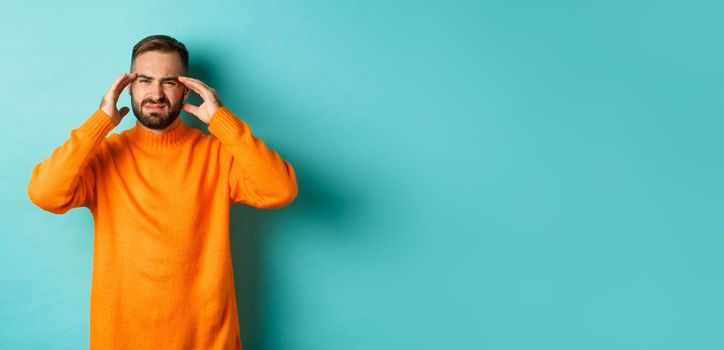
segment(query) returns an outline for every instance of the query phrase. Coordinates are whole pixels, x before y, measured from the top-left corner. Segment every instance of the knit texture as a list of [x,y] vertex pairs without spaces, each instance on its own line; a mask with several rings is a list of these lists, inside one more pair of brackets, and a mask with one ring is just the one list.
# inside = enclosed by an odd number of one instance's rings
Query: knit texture
[[143,128],[137,120],[135,127],[105,137],[117,125],[99,108],[78,128],[71,130],[69,139],[33,168],[27,190],[30,201],[46,211],[61,214],[75,207],[89,207],[94,219],[93,265],[90,304],[90,349],[241,349],[236,300],[229,240],[229,210],[232,204],[244,204],[259,208],[278,208],[291,203],[297,195],[296,175],[291,165],[252,133],[250,127],[225,107],[220,107],[210,119],[207,135],[181,121],[174,129],[158,135]]

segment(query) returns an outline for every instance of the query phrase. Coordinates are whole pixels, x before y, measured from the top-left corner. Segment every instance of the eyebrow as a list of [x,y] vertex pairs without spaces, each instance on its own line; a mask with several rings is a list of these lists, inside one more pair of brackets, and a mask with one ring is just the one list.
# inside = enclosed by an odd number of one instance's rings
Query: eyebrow
[[[161,82],[170,81],[178,81],[178,77],[165,77],[160,79]],[[154,80],[154,77],[149,76],[144,74],[138,74],[137,77],[139,78],[143,78],[147,79]]]

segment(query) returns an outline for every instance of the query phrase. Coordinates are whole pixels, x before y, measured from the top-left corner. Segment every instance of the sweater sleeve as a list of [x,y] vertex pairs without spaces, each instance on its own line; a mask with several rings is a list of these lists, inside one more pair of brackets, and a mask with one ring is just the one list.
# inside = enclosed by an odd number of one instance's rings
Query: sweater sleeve
[[52,152],[50,156],[34,166],[28,184],[27,193],[31,201],[39,207],[47,211],[58,214],[64,213],[73,208],[82,206],[91,207],[95,194],[95,175],[92,168],[89,164],[94,160],[99,145],[105,137],[115,126],[111,118],[99,108],[78,128],[71,130],[69,138]]
[[230,111],[226,107],[222,106],[212,115],[208,127],[209,132],[216,136],[222,144],[225,151],[231,155],[230,178],[230,198],[233,204],[243,203],[259,208],[276,208],[284,206],[292,202],[298,193],[295,171],[289,162],[281,158],[279,154],[266,146],[265,142],[253,135],[249,126]]

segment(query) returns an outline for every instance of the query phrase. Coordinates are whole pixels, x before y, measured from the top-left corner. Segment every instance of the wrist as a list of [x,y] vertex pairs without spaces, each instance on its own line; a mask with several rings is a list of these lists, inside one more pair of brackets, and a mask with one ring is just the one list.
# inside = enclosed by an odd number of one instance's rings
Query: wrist
[[115,126],[119,124],[121,120],[121,119],[118,115],[114,116],[110,113],[104,108],[101,108],[99,109],[103,112],[105,116],[109,118],[114,125]]

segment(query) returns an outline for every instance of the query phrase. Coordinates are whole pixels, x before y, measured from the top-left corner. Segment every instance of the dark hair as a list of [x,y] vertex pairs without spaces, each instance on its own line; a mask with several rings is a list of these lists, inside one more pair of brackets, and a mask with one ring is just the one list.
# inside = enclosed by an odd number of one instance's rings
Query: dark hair
[[184,70],[184,74],[188,74],[188,67],[189,55],[185,45],[174,38],[166,35],[150,35],[141,40],[133,47],[131,61],[131,67],[132,67],[137,56],[145,52],[151,51],[172,52],[177,52],[181,60]]

